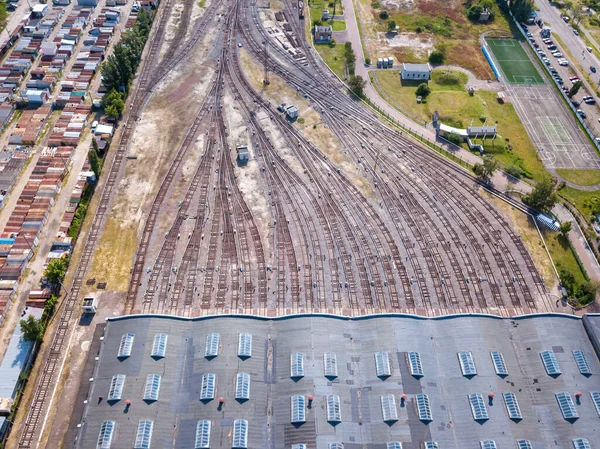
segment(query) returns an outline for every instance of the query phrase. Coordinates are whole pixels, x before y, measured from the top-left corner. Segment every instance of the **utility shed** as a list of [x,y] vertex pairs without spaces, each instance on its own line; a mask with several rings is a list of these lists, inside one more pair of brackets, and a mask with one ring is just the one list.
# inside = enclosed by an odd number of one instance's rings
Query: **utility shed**
[[429,80],[430,78],[432,69],[429,63],[423,64],[407,63],[403,63],[401,71],[401,80]]
[[[150,315],[135,315],[108,319],[102,341],[96,336],[99,351],[88,352],[94,368],[94,381],[83,380],[80,399],[89,402],[71,422],[73,441],[65,441],[65,447],[96,449],[101,433],[112,427],[114,435],[110,449],[131,449],[141,432],[149,437],[147,447],[165,449],[291,448],[298,443],[312,449],[339,447],[385,449],[388,442],[400,442],[404,448],[418,449],[433,441],[442,449],[479,448],[479,441],[494,440],[498,448],[516,448],[516,440],[530,440],[535,448],[573,448],[572,439],[585,438],[597,449],[599,418],[590,393],[600,391],[600,361],[589,338],[600,328],[600,315],[588,315],[585,329],[580,317],[568,315],[533,315],[505,319],[488,315],[460,315],[431,318],[387,315],[354,318],[312,315],[275,318],[239,315],[190,318]],[[581,391],[581,404],[575,407],[578,419],[566,421],[557,400],[557,394],[566,401]],[[560,375],[548,375],[546,364],[554,361]],[[496,395],[490,406],[490,392]]]
[[245,163],[247,162],[249,158],[249,154],[248,147],[246,146],[239,146],[236,148],[237,156],[237,160],[241,163]]
[[48,5],[46,4],[38,4],[33,6],[32,11],[32,17],[37,18],[41,18],[45,16],[48,11]]
[[295,120],[297,119],[299,115],[299,111],[297,107],[292,105],[286,108],[286,114],[287,118],[291,120]]

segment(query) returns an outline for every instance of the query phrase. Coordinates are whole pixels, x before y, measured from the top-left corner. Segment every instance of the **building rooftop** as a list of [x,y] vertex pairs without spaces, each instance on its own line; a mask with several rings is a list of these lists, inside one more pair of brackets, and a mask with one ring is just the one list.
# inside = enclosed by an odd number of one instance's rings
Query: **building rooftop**
[[423,64],[417,63],[403,63],[402,66],[403,69],[408,71],[427,72],[431,72],[431,66],[427,63]]
[[[222,316],[187,319],[175,317],[138,315],[108,320],[78,441],[78,449],[96,449],[101,431],[109,449],[132,448],[136,440],[149,442],[149,448],[230,448],[234,447],[291,449],[294,444],[306,444],[306,448],[326,448],[342,442],[344,449],[385,448],[387,442],[401,442],[403,449],[420,449],[433,440],[442,449],[480,448],[480,442],[494,441],[498,448],[515,448],[518,440],[529,440],[534,448],[572,448],[574,439],[583,438],[597,443],[600,419],[591,393],[600,391],[600,363],[591,341],[600,336],[600,315],[588,315],[583,319],[562,315],[542,315],[505,319],[489,316],[457,316],[429,319],[411,316],[372,316],[352,319],[317,315],[285,317],[274,319],[239,316]],[[130,356],[118,357],[123,338],[132,340]],[[547,364],[555,361],[561,374],[549,374]],[[582,374],[582,356],[591,374]],[[152,355],[157,345],[164,348],[160,356]],[[115,400],[107,402],[110,390]]]
[[332,32],[332,27],[330,26],[324,26],[316,25],[315,28],[315,32],[325,33],[328,32]]

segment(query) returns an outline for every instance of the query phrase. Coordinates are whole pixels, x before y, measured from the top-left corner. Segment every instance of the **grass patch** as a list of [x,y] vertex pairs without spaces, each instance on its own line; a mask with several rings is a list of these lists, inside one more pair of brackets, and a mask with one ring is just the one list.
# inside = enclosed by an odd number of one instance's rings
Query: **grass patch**
[[333,70],[336,75],[342,79],[342,80],[346,78],[345,68],[344,47],[343,45],[336,45],[332,47],[328,45],[315,45],[314,47],[318,52],[321,56],[327,65]]
[[[480,125],[486,118],[488,125],[495,124],[501,137],[496,139],[494,143],[490,140],[484,142],[484,149],[505,166],[514,165],[522,169],[526,176],[533,179],[539,179],[547,174],[527,133],[514,108],[510,103],[501,104],[496,101],[496,92],[486,91],[476,91],[474,96],[470,96],[465,89],[466,76],[460,72],[444,73],[444,69],[435,69],[432,74],[432,79],[429,84],[432,92],[422,104],[416,104],[416,85],[401,85],[397,72],[378,71],[373,73],[382,91],[395,103],[403,109],[411,112],[416,119],[429,122],[435,110],[439,111],[441,123],[460,128],[465,128],[471,124]],[[453,81],[448,84],[448,77],[460,79],[458,85]]]
[[600,170],[592,170],[570,169],[556,169],[557,173],[566,180],[581,186],[591,186],[600,183]]
[[[323,10],[328,10],[330,15],[334,14],[333,13],[333,1],[323,0],[311,0],[309,4],[310,16],[312,22],[321,21],[322,13]],[[341,0],[336,0],[335,13],[336,16],[343,15],[343,6]],[[330,21],[324,21],[322,25],[331,25]]]
[[117,291],[127,292],[129,276],[134,254],[137,247],[137,240],[136,224],[131,224],[127,226],[123,226],[113,217],[109,217],[106,223],[101,239],[95,252],[89,277],[94,277],[103,282],[107,282],[109,289]]
[[332,20],[334,21],[330,21],[324,22],[327,24],[332,26],[333,31],[342,31],[346,30],[346,24],[344,20]]
[[573,274],[576,284],[581,284],[586,282],[586,277],[580,267],[568,241],[560,234],[555,232],[542,230],[547,246],[556,267],[558,271],[565,270]]
[[197,4],[199,8],[204,8],[206,4],[206,0],[199,0]]
[[600,212],[600,191],[588,191],[580,190],[567,186],[558,191],[559,195],[572,203],[583,216],[585,220],[589,222],[589,220],[594,213]]
[[72,222],[68,232],[68,236],[75,239],[78,235],[88,210],[89,203],[94,192],[94,187],[88,183],[85,188],[76,211]]

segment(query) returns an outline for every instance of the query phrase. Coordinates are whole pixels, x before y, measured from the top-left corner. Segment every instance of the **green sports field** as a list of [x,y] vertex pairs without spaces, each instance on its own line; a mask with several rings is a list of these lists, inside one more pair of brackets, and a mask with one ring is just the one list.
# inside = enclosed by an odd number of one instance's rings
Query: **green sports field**
[[518,40],[512,39],[498,39],[488,38],[486,41],[501,69],[507,81],[512,84],[544,84],[543,79],[530,59]]

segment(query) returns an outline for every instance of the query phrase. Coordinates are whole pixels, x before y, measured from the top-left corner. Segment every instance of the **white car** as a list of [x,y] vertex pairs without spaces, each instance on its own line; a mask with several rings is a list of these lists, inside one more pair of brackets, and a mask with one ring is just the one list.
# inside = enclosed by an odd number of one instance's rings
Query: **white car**
[[562,56],[562,53],[558,52],[554,52],[553,55],[554,57],[558,58],[562,58],[563,54]]
[[558,62],[559,65],[564,66],[568,66],[569,64],[567,60],[565,59],[560,59]]
[[548,58],[544,58],[542,59],[543,61],[546,65],[550,65],[551,63],[551,62]]

